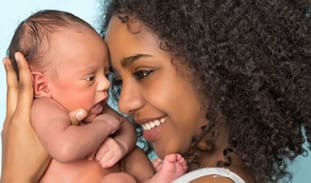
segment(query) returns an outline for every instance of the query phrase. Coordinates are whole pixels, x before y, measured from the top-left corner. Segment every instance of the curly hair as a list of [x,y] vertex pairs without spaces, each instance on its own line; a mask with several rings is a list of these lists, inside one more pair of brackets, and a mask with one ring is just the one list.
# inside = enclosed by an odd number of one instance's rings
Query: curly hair
[[[162,42],[161,48],[166,50],[175,57],[184,58],[177,60],[190,67],[188,69],[196,81],[193,85],[202,96],[203,101],[206,102],[206,116],[209,122],[207,126],[202,128],[202,135],[209,143],[212,138],[210,134],[216,134],[221,118],[228,127],[230,150],[236,152],[254,177],[256,182],[276,182],[285,176],[290,179],[291,175],[287,170],[287,164],[299,155],[308,153],[306,149],[302,146],[306,140],[311,143],[311,21],[310,0],[256,0],[252,1],[242,0],[136,0],[112,0],[106,7],[103,25],[103,32],[105,31],[112,16],[119,13],[127,14],[129,18],[134,17],[140,21],[157,35]],[[194,137],[194,142],[189,151],[198,151],[196,147],[199,137]]]

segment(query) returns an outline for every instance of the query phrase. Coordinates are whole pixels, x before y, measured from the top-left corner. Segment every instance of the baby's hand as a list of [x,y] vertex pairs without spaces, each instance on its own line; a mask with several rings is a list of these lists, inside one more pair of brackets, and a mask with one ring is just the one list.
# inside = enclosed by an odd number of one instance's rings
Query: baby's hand
[[105,129],[111,133],[108,134],[113,134],[119,129],[122,122],[120,121],[115,117],[109,114],[100,114],[102,115],[98,115],[92,122],[93,123],[100,122],[104,122],[106,124]]
[[120,143],[116,140],[110,137],[108,137],[101,146],[97,152],[95,158],[101,165],[103,168],[107,168],[111,167],[117,163],[126,153],[126,151],[122,144]]

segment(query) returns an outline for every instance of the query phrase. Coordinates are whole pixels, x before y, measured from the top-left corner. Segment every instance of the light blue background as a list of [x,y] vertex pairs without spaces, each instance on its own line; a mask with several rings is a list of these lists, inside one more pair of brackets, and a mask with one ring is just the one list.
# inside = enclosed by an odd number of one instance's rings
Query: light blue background
[[[71,12],[87,21],[96,28],[98,28],[98,18],[101,13],[100,7],[99,0],[84,0],[86,1],[78,0],[1,0],[0,3],[0,57],[1,59],[5,56],[7,47],[17,25],[24,19],[30,15],[30,14],[42,9],[58,9],[67,11]],[[289,168],[294,171],[294,183],[311,183],[311,175],[310,171],[311,165],[311,154],[307,158],[300,157],[294,164],[294,165]],[[5,111],[6,92],[5,77],[5,73],[2,65],[0,68],[0,87],[1,85],[0,94],[0,124],[2,129],[2,124],[4,119]],[[0,148],[0,154],[1,152],[1,146]]]

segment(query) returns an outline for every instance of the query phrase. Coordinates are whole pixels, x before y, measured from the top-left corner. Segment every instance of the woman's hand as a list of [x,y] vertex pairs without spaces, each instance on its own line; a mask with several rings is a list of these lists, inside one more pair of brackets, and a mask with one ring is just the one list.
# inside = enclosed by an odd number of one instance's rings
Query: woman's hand
[[6,72],[7,88],[7,107],[6,116],[2,131],[2,172],[1,181],[2,183],[11,182],[37,182],[43,174],[47,167],[50,160],[49,155],[40,143],[31,125],[30,118],[30,112],[33,98],[32,77],[27,63],[24,57],[20,52],[15,54],[19,71],[19,82],[17,79],[16,74],[8,57],[3,60]]

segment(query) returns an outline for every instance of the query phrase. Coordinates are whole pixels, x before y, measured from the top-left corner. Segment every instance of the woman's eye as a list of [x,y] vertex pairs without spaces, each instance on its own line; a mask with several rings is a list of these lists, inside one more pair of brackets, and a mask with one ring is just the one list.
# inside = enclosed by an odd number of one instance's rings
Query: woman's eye
[[142,80],[143,79],[153,72],[152,70],[142,70],[135,72],[134,75],[137,80]]

